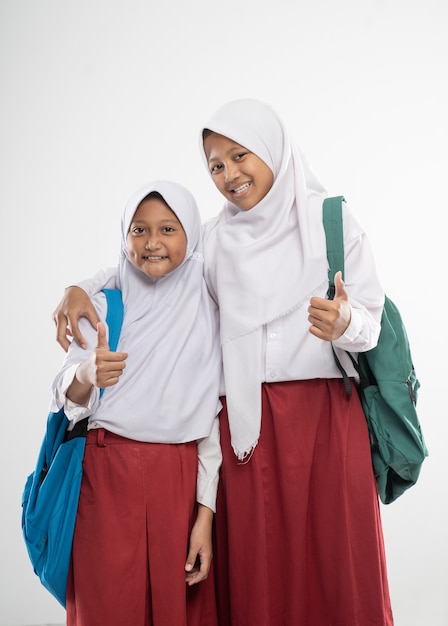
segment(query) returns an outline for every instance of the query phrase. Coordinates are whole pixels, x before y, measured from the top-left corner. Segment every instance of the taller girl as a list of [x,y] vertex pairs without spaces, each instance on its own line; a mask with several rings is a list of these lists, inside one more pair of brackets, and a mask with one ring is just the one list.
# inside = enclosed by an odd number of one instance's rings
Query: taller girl
[[372,467],[366,422],[358,395],[348,397],[332,352],[332,343],[349,374],[356,375],[344,350],[356,353],[376,346],[384,297],[366,235],[344,204],[345,285],[337,274],[335,300],[327,300],[328,270],[321,204],[327,195],[274,110],[262,102],[246,98],[225,104],[205,126],[201,135],[204,157],[213,181],[226,200],[220,214],[204,226],[205,274],[209,289],[219,305],[225,385],[224,408],[221,417],[222,466],[216,517],[216,561],[221,624],[231,626],[390,626],[393,622],[390,604],[378,497]]

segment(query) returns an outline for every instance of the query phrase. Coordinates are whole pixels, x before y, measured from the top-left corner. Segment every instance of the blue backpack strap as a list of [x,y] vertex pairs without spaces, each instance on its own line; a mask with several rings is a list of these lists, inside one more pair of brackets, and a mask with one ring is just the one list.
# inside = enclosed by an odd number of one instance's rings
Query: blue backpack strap
[[[124,309],[121,291],[117,289],[103,289],[107,300],[107,310],[106,321],[109,331],[109,338],[108,340],[110,351],[116,351],[118,343],[122,325],[124,313]],[[101,396],[104,392],[103,387],[100,391]]]
[[124,312],[121,291],[117,289],[103,289],[102,291],[105,293],[107,301],[107,313],[106,320],[109,330],[109,346],[111,351],[116,351],[123,321]]
[[344,280],[344,248],[343,233],[342,210],[342,202],[345,201],[344,196],[325,198],[323,205],[323,222],[326,236],[327,248],[327,257],[329,265],[328,280],[329,278],[329,286],[327,294],[329,299],[333,299],[335,291],[334,280],[334,276],[337,271],[342,271],[342,277]]
[[[111,351],[116,351],[123,322],[124,310],[121,291],[117,289],[103,289],[107,302],[107,308],[106,321],[109,331],[109,347]],[[76,423],[72,430],[66,431],[66,422],[62,420],[60,425],[63,430],[63,435],[65,442],[79,436],[85,436],[87,430],[88,416]],[[47,459],[52,459],[61,441],[58,439],[57,446],[47,451]],[[104,388],[100,388],[100,398],[104,392]],[[55,437],[48,437],[47,441],[53,441]],[[59,412],[63,417],[64,413],[62,408]]]

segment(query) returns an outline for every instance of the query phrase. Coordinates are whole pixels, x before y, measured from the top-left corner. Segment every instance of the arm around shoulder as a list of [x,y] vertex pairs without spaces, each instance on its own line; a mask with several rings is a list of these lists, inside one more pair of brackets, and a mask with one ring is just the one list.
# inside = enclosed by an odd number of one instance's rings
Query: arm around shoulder
[[52,314],[52,318],[56,326],[57,332],[57,341],[65,351],[67,351],[72,337],[81,347],[86,348],[86,342],[84,337],[79,328],[79,317],[86,317],[95,330],[99,319],[95,309],[89,297],[97,293],[106,287],[114,288],[116,284],[116,268],[111,268],[104,270],[100,270],[93,278],[82,281],[76,285],[69,286],[65,290],[64,296]]

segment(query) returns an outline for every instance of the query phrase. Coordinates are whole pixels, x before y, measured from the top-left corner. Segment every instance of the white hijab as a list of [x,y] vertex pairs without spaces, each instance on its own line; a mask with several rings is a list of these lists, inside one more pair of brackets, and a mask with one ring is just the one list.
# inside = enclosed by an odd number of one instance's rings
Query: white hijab
[[[129,352],[126,367],[117,385],[107,388],[94,419],[100,419],[102,415],[114,423],[116,433],[124,422],[136,440],[176,443],[198,439],[208,435],[219,406],[219,387],[221,368],[217,309],[209,295],[203,276],[203,258],[200,216],[195,200],[188,190],[171,181],[154,181],[145,185],[131,196],[124,207],[121,225],[121,254],[118,271],[118,287],[122,290],[125,314],[117,351]],[[129,228],[138,205],[152,191],[158,192],[173,211],[183,226],[187,239],[186,255],[182,264],[170,273],[160,278],[151,278],[133,266],[128,257],[126,241]]]
[[[228,137],[257,155],[273,171],[274,181],[269,193],[252,209],[243,212],[227,200],[219,216],[213,249],[205,252],[216,282],[214,286],[219,302],[225,385],[233,448],[239,459],[243,459],[252,452],[259,438],[261,421],[261,403],[260,370],[262,366],[262,326],[308,304],[311,295],[322,292],[328,281],[325,240],[322,222],[322,205],[326,192],[311,170],[305,158],[294,143],[284,124],[270,106],[253,99],[241,99],[229,103],[220,108],[204,128]],[[205,158],[201,133],[202,154]]]

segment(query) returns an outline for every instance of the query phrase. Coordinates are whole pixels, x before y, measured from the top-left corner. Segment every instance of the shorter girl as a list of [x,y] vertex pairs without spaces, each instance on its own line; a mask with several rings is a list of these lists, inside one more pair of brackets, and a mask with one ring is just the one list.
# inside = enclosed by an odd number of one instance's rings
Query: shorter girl
[[[117,353],[108,351],[105,294],[98,294],[93,299],[100,321],[96,332],[86,320],[81,320],[87,351],[72,341],[61,370],[53,382],[53,410],[62,407],[73,424],[89,415],[89,425],[83,468],[83,476],[72,553],[72,564],[67,591],[67,626],[157,626],[162,625],[217,626],[213,582],[208,576],[212,559],[211,533],[221,455],[217,415],[221,406],[218,398],[221,367],[216,308],[210,298],[204,281],[200,218],[194,198],[184,187],[165,180],[147,184],[129,198],[122,216],[121,254],[116,280],[122,292],[125,313]],[[100,387],[106,388],[100,400]]]

